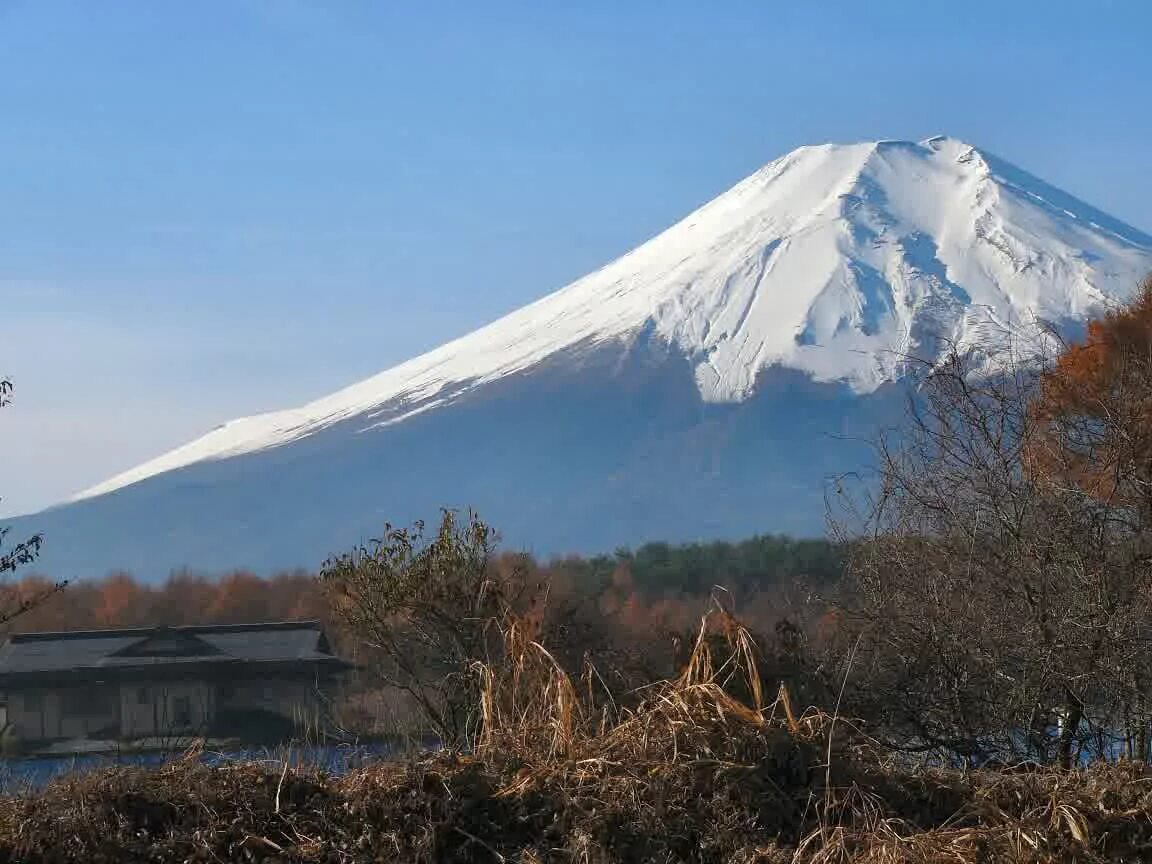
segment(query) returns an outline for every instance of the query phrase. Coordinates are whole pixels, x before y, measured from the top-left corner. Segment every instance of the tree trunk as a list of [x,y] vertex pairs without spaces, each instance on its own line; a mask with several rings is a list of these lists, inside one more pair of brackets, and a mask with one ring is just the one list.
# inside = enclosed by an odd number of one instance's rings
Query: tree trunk
[[1148,719],[1141,710],[1140,714],[1136,736],[1136,751],[1135,758],[1142,763],[1148,762]]
[[1061,715],[1061,724],[1058,751],[1058,756],[1061,769],[1071,769],[1073,760],[1073,747],[1079,727],[1083,718],[1083,710],[1079,701],[1072,697],[1063,708]]

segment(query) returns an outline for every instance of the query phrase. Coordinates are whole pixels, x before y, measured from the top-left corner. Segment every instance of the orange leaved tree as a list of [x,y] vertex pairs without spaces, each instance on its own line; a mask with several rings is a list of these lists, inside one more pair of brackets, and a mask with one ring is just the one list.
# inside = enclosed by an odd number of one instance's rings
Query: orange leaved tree
[[1090,323],[1084,341],[1068,345],[1041,379],[1041,389],[1033,405],[1037,434],[1029,449],[1030,466],[1037,478],[1079,489],[1102,504],[1114,507],[1134,528],[1152,523],[1152,276],[1144,282],[1132,300]]

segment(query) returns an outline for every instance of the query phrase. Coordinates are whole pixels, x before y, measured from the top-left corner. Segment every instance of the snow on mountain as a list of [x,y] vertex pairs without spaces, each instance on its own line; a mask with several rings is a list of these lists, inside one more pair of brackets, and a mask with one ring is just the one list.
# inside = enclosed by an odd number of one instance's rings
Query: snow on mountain
[[[287,443],[357,415],[365,426],[397,422],[565,351],[629,339],[647,326],[690,359],[701,396],[712,403],[747,399],[762,369],[775,365],[801,370],[819,381],[843,381],[862,394],[900,376],[902,357],[933,352],[942,337],[965,345],[1035,316],[1057,321],[1082,318],[1109,298],[1124,297],[1152,266],[1152,239],[985,152],[953,139],[938,137],[918,143],[895,141],[802,147],[766,166],[653,239],[594,273],[465,337],[300,408],[238,419],[189,444],[80,493],[74,500],[96,496],[197,461],[230,457]],[[375,408],[408,405],[378,420]]]
[[858,468],[865,454],[847,444],[895,417],[905,356],[932,357],[945,342],[979,346],[1037,318],[1072,323],[1131,292],[1152,267],[1152,239],[994,156],[951,138],[804,147],[776,160],[637,249],[566,287],[462,338],[300,408],[240,419],[14,525],[16,532],[43,531],[47,544],[39,565],[53,576],[94,576],[120,566],[152,579],[179,565],[211,570],[310,566],[375,534],[382,522],[434,517],[438,506],[475,507],[515,546],[545,553],[604,550],[654,539],[679,540],[778,531],[813,534],[823,526],[825,475]]

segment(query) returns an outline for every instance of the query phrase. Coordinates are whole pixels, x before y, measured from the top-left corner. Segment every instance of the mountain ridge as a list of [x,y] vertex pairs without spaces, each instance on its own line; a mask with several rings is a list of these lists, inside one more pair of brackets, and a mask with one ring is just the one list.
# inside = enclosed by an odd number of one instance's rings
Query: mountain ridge
[[[920,142],[892,141],[804,146],[776,159],[645,243],[590,274],[471,333],[304,406],[234,420],[195,441],[79,493],[73,501],[102,494],[160,472],[207,458],[223,458],[289,442],[316,429],[394,402],[415,404],[414,411],[432,410],[466,389],[528,368],[560,350],[630,338],[648,323],[695,362],[698,386],[707,401],[746,399],[758,372],[773,363],[803,370],[819,380],[845,380],[864,393],[899,377],[899,357],[918,353],[944,337],[962,345],[983,326],[1009,328],[1026,309],[1047,318],[1077,318],[1123,292],[1139,277],[1135,266],[1119,279],[1101,280],[1090,265],[1106,256],[1152,258],[1152,239],[1014,166],[961,141],[937,135]],[[1036,213],[1018,218],[1019,202],[1004,199],[1004,193],[1018,197],[1043,215],[1063,214],[1065,234],[1079,241],[1079,248],[1059,237],[1056,252],[1035,243]],[[941,260],[940,234],[947,244],[959,231],[964,249],[1005,259],[1014,293],[1003,293],[1004,272],[987,277],[991,263],[978,261],[974,272],[952,278],[966,263],[951,249]],[[930,178],[932,190],[950,182],[967,208],[940,209],[915,188]],[[1052,298],[1021,275],[1038,267],[1064,296]],[[770,292],[767,283],[817,287],[819,291]],[[921,230],[917,223],[938,222],[936,233]],[[981,289],[974,298],[963,282],[975,283]],[[380,422],[400,422],[409,413]],[[996,208],[1018,217],[1006,220]],[[1096,287],[1110,281],[1111,293]]]

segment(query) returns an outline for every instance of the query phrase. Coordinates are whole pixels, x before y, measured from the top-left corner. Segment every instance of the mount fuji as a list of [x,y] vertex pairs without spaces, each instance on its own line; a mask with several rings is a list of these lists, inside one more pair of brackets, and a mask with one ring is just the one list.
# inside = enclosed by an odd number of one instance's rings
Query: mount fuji
[[888,141],[803,147],[770,163],[667,230],[607,266],[473,333],[303,407],[235,420],[13,526],[46,535],[40,569],[54,576],[94,576],[118,567],[154,579],[181,565],[205,571],[310,567],[377,534],[384,523],[434,517],[440,507],[474,507],[505,536],[505,545],[548,554],[605,550],[647,541],[731,537],[771,531],[811,534],[823,529],[825,477],[861,466],[861,445],[851,442],[894,415],[908,356],[932,359],[945,343],[976,347],[1036,318],[1071,326],[1130,293],[1152,268],[1152,238],[990,154],[955,139],[938,137],[919,142]]

